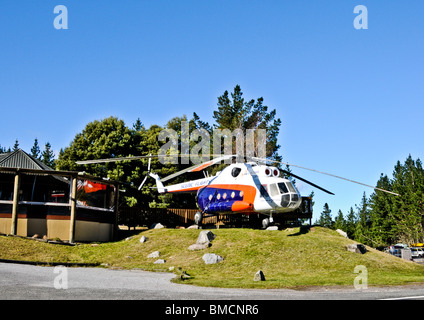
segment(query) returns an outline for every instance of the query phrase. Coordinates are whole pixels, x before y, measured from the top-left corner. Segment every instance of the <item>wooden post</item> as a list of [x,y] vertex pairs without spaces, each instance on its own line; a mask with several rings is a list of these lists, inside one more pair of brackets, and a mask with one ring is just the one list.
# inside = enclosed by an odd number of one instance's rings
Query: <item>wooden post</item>
[[71,180],[72,185],[71,186],[71,197],[70,201],[71,207],[70,221],[69,240],[70,243],[74,243],[75,229],[76,211],[77,201],[76,197],[77,189],[77,177],[73,176]]
[[119,183],[116,183],[115,186],[114,205],[114,213],[115,215],[114,220],[114,224],[112,232],[112,239],[117,239],[118,233],[118,223],[119,205]]
[[12,236],[17,234],[17,221],[18,221],[17,217],[19,198],[20,178],[20,177],[19,169],[16,173],[14,183],[13,203],[12,212],[11,231]]

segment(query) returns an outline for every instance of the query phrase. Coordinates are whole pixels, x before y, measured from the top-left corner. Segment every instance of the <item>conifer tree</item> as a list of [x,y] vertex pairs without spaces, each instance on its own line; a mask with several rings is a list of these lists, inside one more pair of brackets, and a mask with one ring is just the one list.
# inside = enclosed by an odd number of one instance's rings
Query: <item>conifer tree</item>
[[346,230],[345,230],[349,238],[354,238],[355,234],[356,227],[357,223],[357,216],[353,208],[354,207],[351,207],[347,215],[346,220]]
[[35,138],[33,147],[31,149],[31,154],[34,158],[39,159],[40,159],[40,150],[38,142],[38,140],[39,139]]
[[41,161],[48,166],[53,169],[55,169],[55,165],[54,154],[52,150],[51,151],[51,146],[49,142],[48,141],[45,145],[45,149],[41,154]]
[[338,229],[342,230],[346,232],[346,230],[347,224],[345,219],[341,210],[339,209],[337,217],[335,219],[334,225],[334,229]]
[[316,223],[323,227],[329,228],[333,228],[334,224],[334,223],[331,216],[331,211],[329,207],[328,203],[325,203],[323,207],[323,211],[321,213],[320,217],[317,221]]

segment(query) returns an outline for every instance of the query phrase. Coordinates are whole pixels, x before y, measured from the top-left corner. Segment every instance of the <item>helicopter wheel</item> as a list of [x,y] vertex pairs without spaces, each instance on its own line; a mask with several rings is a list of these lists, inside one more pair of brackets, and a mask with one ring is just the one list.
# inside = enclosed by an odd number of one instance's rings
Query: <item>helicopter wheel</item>
[[196,225],[200,226],[202,223],[203,218],[203,214],[200,212],[196,212],[194,216],[194,221]]
[[266,218],[262,220],[262,225],[263,229],[264,229],[268,228],[270,224],[270,219],[268,218]]

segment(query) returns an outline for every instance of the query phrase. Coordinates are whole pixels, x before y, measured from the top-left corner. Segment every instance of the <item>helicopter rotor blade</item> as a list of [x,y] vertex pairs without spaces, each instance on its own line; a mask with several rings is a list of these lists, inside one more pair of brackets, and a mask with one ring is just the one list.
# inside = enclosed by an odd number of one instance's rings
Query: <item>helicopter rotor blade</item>
[[141,189],[144,185],[148,177],[147,174],[144,179],[138,188],[139,192]]
[[182,174],[189,172],[197,172],[202,170],[210,166],[218,163],[224,160],[227,160],[237,156],[235,155],[223,155],[225,156],[218,157],[208,161],[198,164],[192,166],[177,172],[166,177],[160,180],[163,182],[165,182],[174,178]]
[[140,191],[143,186],[144,185],[146,181],[149,176],[151,165],[151,160],[152,158],[150,153],[149,157],[150,156],[148,163],[148,167],[147,174],[144,179],[140,185],[138,189]]
[[134,156],[122,157],[110,158],[102,159],[90,160],[76,161],[75,163],[79,165],[92,164],[103,163],[116,162],[120,161],[133,160],[144,159],[148,158],[150,159],[158,156],[147,155],[149,156]]
[[381,191],[387,193],[398,196],[400,196],[399,194],[394,192],[383,189],[369,185],[353,180],[338,176],[330,173],[324,172],[309,168],[304,167],[297,165],[275,160],[265,159],[260,158],[252,157],[253,160],[263,162],[271,162],[283,164],[289,166],[311,171],[330,176],[336,178],[340,179],[354,183],[371,188],[375,190]]
[[334,193],[327,190],[309,181],[294,174],[289,172],[289,171],[280,169],[282,170],[279,170],[293,177],[310,185],[325,192],[329,194],[334,195]]
[[[189,159],[190,155],[173,154],[167,155],[155,155],[149,154],[151,155],[141,156],[137,156],[117,157],[101,159],[85,160],[76,161],[75,163],[79,165],[93,164],[102,163],[116,162],[123,161],[129,161],[143,159],[161,158],[165,159],[168,157],[177,157],[181,158],[188,157]],[[208,154],[206,154],[202,156],[214,157],[218,156],[220,157],[223,155]]]

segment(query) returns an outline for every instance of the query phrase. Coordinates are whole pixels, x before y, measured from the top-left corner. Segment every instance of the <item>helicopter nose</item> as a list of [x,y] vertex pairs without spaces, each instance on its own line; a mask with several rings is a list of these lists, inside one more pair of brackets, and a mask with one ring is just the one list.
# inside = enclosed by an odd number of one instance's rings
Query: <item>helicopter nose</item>
[[298,204],[299,200],[300,199],[298,194],[296,193],[287,193],[281,196],[281,206],[284,207],[294,207]]
[[290,203],[290,194],[285,194],[281,196],[281,206],[284,207],[288,207]]

